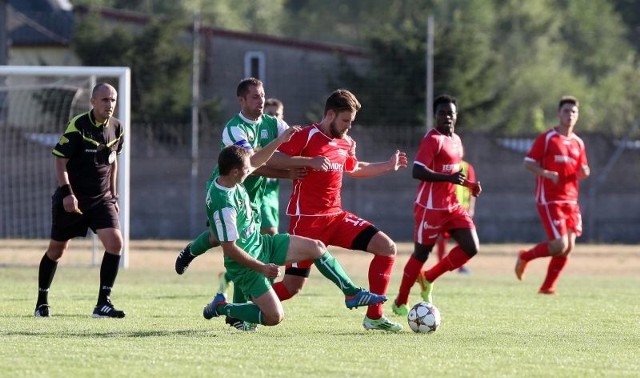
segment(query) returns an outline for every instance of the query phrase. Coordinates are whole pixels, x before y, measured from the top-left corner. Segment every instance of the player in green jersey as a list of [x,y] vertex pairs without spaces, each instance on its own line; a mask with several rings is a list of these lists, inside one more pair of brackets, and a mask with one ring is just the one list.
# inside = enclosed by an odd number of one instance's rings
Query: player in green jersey
[[240,290],[253,302],[245,303],[227,303],[224,293],[219,293],[203,308],[203,315],[207,320],[222,314],[248,322],[271,326],[280,323],[285,315],[281,304],[270,283],[280,275],[280,266],[293,262],[312,260],[321,273],[336,284],[345,293],[345,305],[350,308],[385,302],[387,297],[374,294],[355,285],[346,274],[339,263],[326,249],[323,243],[316,240],[288,234],[265,235],[259,233],[260,224],[256,204],[251,201],[243,183],[253,170],[266,162],[280,144],[289,140],[292,134],[300,129],[296,127],[284,132],[273,142],[254,153],[239,146],[228,146],[221,151],[218,161],[218,173],[209,187],[206,199],[207,213],[211,231],[220,242],[224,253],[225,268],[233,275],[236,290]]

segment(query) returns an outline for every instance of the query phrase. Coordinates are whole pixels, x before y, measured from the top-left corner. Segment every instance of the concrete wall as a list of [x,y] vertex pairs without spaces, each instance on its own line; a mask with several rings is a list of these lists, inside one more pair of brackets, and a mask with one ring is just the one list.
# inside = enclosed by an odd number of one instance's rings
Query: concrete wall
[[[510,139],[488,134],[462,134],[467,159],[473,163],[484,190],[477,203],[476,221],[482,242],[537,242],[545,237],[536,212],[533,196],[534,178],[522,165],[523,149],[528,146],[528,139],[523,139],[519,145]],[[172,146],[144,146],[140,141],[133,154],[131,185],[131,238],[188,238],[196,236],[190,226],[193,222],[189,213],[190,165],[188,148]],[[640,149],[626,149],[604,177],[606,167],[617,148],[615,141],[601,135],[582,135],[587,146],[592,175],[581,187],[581,202],[585,228],[582,240],[609,243],[640,243]],[[372,222],[396,240],[412,240],[412,206],[416,186],[409,169],[372,179],[357,179],[345,178],[343,192],[343,207]],[[406,151],[412,163],[422,131],[356,127],[350,132],[358,142],[358,156],[362,161],[385,161],[397,148]],[[218,146],[203,152],[208,155],[200,161],[199,185],[203,186],[213,166]],[[281,211],[285,207],[291,185],[283,181],[281,192]],[[204,229],[204,204],[193,217]],[[283,216],[281,230],[286,230],[288,220]],[[204,190],[199,190],[201,197],[197,201],[203,204]]]

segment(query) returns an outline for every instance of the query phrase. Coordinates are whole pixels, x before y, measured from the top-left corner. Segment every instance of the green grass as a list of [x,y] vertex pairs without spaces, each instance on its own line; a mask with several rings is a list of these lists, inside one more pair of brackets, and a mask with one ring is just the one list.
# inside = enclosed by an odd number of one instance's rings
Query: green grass
[[[468,277],[451,273],[442,277],[435,285],[434,299],[443,316],[441,328],[432,335],[413,334],[400,318],[406,330],[399,334],[365,331],[361,325],[364,310],[347,310],[339,291],[314,271],[302,294],[284,303],[286,319],[276,327],[260,327],[257,333],[242,333],[225,325],[223,319],[204,320],[201,315],[202,306],[209,301],[217,285],[215,273],[191,271],[181,277],[168,270],[157,271],[137,269],[121,271],[113,295],[114,303],[128,313],[123,320],[89,318],[97,293],[98,269],[60,266],[50,294],[53,318],[37,319],[32,316],[36,296],[37,268],[0,268],[0,376],[12,377],[41,376],[60,377],[120,376],[313,377],[522,376],[531,377],[640,376],[639,350],[640,340],[640,278],[632,276],[589,276],[567,275],[562,278],[559,296],[542,296],[535,293],[541,277],[531,275],[525,283],[517,282],[512,276],[475,272]],[[388,294],[392,300],[397,289],[399,276],[395,275]],[[353,277],[357,282],[366,283],[365,268]],[[391,312],[389,302],[384,308],[388,316],[397,319]],[[417,287],[413,288],[412,301],[418,301]]]

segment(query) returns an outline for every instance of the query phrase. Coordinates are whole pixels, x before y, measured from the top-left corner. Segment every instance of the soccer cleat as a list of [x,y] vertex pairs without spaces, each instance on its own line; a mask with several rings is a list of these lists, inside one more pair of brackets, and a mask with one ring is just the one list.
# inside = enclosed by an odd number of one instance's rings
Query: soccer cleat
[[345,296],[345,304],[347,308],[351,309],[356,308],[362,306],[366,306],[385,302],[387,300],[386,296],[372,293],[364,289],[360,289],[359,292],[352,296]]
[[210,319],[214,317],[217,317],[221,315],[217,310],[218,306],[226,304],[226,298],[224,294],[218,293],[209,304],[206,305],[203,309],[203,317],[206,319]]
[[256,332],[257,330],[257,326],[259,326],[255,323],[248,322],[244,321],[243,324],[242,331],[251,332]]
[[428,303],[433,303],[432,293],[433,289],[433,283],[426,280],[426,279],[423,272],[420,272],[420,273],[417,278],[417,281],[420,286],[421,290],[420,294],[423,300]]
[[458,268],[458,273],[466,275],[471,274],[471,273],[470,269],[464,266],[460,266],[462,267]]
[[401,316],[407,316],[409,311],[408,308],[407,304],[404,304],[396,305],[395,300],[392,304],[392,310],[394,314]]
[[401,324],[394,322],[390,320],[384,316],[378,319],[371,319],[365,316],[363,322],[363,327],[367,330],[382,330],[392,332],[400,332],[403,328]]
[[176,259],[175,264],[175,270],[177,274],[181,275],[185,272],[189,265],[197,256],[192,255],[190,249],[190,243],[179,253]]
[[41,304],[37,306],[34,312],[34,316],[37,317],[50,317],[50,309],[49,305],[45,303],[46,304]]
[[115,308],[110,299],[107,299],[106,303],[96,305],[93,312],[92,317],[95,318],[124,318],[125,316],[124,311],[118,310]]
[[556,290],[552,288],[546,289],[541,288],[538,292],[539,294],[550,295],[557,295],[557,294]]
[[522,251],[519,251],[515,266],[515,274],[518,280],[522,280],[524,276],[524,272],[528,263],[529,262],[522,259],[522,254],[526,252],[525,250],[520,250]]
[[244,326],[244,322],[242,320],[228,316],[226,316],[225,321],[226,324],[239,330],[243,330]]

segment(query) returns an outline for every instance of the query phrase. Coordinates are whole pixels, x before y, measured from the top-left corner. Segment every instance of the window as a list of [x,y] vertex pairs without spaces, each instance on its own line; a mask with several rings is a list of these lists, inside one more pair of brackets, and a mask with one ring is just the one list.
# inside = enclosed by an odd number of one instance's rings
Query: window
[[245,77],[254,77],[260,80],[264,83],[266,71],[265,66],[266,66],[265,55],[263,52],[255,51],[252,51],[245,53],[244,64],[244,69]]

